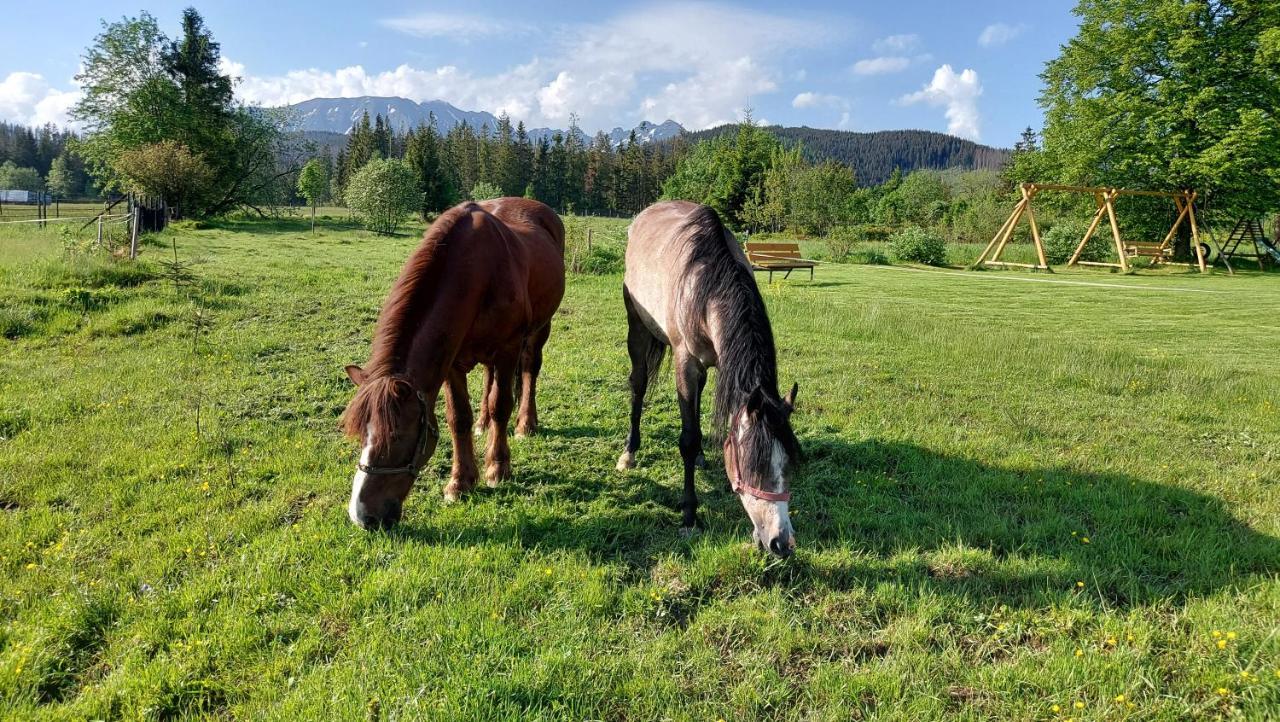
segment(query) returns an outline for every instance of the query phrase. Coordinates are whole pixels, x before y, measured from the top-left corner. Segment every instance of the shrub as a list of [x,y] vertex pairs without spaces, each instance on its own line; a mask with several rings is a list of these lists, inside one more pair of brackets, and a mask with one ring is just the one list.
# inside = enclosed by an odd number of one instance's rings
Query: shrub
[[898,260],[938,266],[945,265],[947,256],[945,240],[938,234],[928,229],[917,227],[911,227],[896,233],[891,239],[891,249],[893,254]]
[[470,199],[474,201],[481,201],[499,198],[504,195],[501,189],[494,184],[486,181],[478,181],[473,187],[470,193]]
[[623,256],[620,250],[604,245],[594,245],[591,250],[579,259],[577,272],[590,275],[608,275],[621,272],[623,268]]
[[824,240],[825,241],[828,258],[833,261],[840,262],[847,261],[851,256],[856,245],[866,240],[865,232],[860,228],[848,226],[837,226],[830,229]]
[[[1069,261],[1089,225],[1076,221],[1066,221],[1054,225],[1042,236],[1047,258],[1050,264],[1061,264]],[[1113,243],[1108,236],[1096,231],[1082,252],[1079,260],[1093,262],[1107,261],[1114,252]]]
[[410,212],[418,208],[420,199],[416,187],[416,175],[411,167],[402,161],[394,159],[374,159],[358,170],[348,182],[345,198],[353,213],[368,230],[381,235],[392,235]]
[[889,259],[881,250],[874,248],[867,248],[858,251],[853,254],[851,258],[851,262],[867,265],[889,265]]

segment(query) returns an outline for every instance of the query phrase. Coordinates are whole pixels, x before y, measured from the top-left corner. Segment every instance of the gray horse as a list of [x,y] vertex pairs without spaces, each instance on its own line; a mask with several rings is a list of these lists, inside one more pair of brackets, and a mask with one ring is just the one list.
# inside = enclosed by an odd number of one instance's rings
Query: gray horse
[[714,429],[724,437],[724,462],[728,478],[753,523],[755,544],[783,558],[793,553],[795,542],[788,511],[789,499],[788,468],[801,457],[801,449],[790,424],[797,386],[783,399],[778,392],[775,348],[769,319],[748,261],[713,209],[689,202],[675,201],[654,204],[638,215],[629,228],[623,295],[628,317],[628,347],[631,363],[631,423],[626,449],[617,462],[620,470],[633,468],[640,443],[639,426],[647,387],[656,376],[667,348],[671,347],[683,425],[679,443],[684,464],[683,527],[691,533],[697,524],[694,470],[703,464],[700,418],[701,398],[710,366],[718,368],[713,417]]

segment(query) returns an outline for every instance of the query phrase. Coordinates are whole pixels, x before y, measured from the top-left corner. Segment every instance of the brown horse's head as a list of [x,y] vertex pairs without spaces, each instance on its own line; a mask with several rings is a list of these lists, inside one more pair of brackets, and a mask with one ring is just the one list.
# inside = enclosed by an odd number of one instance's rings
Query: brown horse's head
[[359,366],[346,366],[346,373],[359,389],[343,415],[343,426],[348,435],[364,442],[354,479],[348,512],[351,521],[365,529],[390,528],[400,519],[403,504],[421,468],[433,454],[439,437],[432,402],[402,376],[388,376],[369,378]]
[[795,550],[794,534],[789,515],[790,490],[789,485],[789,468],[803,456],[799,444],[789,422],[799,386],[794,386],[784,399],[757,387],[739,411],[734,414],[726,434],[724,459],[727,476],[753,524],[753,539],[759,548],[780,557],[789,557]]

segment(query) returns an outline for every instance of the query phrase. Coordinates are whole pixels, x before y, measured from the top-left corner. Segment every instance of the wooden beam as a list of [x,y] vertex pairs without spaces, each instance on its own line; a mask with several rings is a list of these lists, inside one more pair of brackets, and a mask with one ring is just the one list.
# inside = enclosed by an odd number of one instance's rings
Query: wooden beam
[[1109,193],[1105,197],[1105,204],[1121,268],[1126,272],[1130,270],[1118,225],[1114,207],[1114,191]]
[[1040,270],[1051,270],[1050,266],[1044,265],[997,261],[987,261],[983,265],[1002,267],[1013,267]]
[[1016,205],[1014,210],[1002,225],[991,241],[972,265],[971,267],[976,267],[986,261],[988,255],[996,245],[1000,239],[1005,233],[1010,223],[1014,221],[1015,217],[1019,215],[1026,201],[1024,198]]
[[1005,231],[1004,236],[993,252],[989,260],[998,261],[1010,240],[1020,218],[1030,206],[1030,199],[1024,196],[1024,200],[1016,211]]
[[1201,247],[1198,226],[1194,211],[1194,202],[1197,196],[1197,192],[1191,191],[1187,200],[1187,204],[1188,216],[1192,234],[1191,242],[1195,249],[1198,265],[1201,273],[1207,273],[1207,268]]
[[1077,265],[1084,249],[1088,242],[1096,231],[1102,220],[1106,212],[1105,205],[1099,196],[1095,194],[1095,198],[1098,205],[1098,210],[1094,217],[1092,222],[1068,263],[1068,266],[1072,266]]
[[1032,234],[1032,238],[1036,248],[1039,262],[1039,265],[1047,269],[1048,265],[1045,251],[1034,212],[1034,210],[1031,206],[1031,201],[1035,194],[1035,189],[1023,189],[1027,199],[1028,205],[1026,210],[1028,217]]

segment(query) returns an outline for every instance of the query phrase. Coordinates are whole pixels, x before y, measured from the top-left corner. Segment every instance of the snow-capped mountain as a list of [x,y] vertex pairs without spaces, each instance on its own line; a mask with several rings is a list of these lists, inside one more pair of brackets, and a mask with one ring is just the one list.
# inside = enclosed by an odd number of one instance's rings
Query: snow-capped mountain
[[[405,98],[364,96],[353,98],[315,98],[286,107],[292,113],[296,130],[347,134],[367,110],[371,118],[380,115],[399,133],[428,122],[430,114],[434,114],[439,132],[445,133],[464,121],[478,131],[486,126],[492,131],[499,120],[490,112],[461,110],[444,101],[436,100],[419,103]],[[663,141],[677,136],[685,130],[676,121],[668,120],[658,125],[645,121],[634,129],[638,142],[645,143]],[[534,143],[566,131],[550,128],[537,128],[527,131]],[[615,147],[628,140],[632,132],[616,126],[608,135]],[[588,144],[592,139],[584,134],[583,141]]]
[[[638,142],[643,143],[659,142],[676,137],[685,131],[679,123],[669,119],[660,124],[656,125],[648,121],[642,121],[634,130]],[[629,139],[630,132],[616,126],[609,134],[610,139],[614,146],[620,145]]]
[[419,103],[404,98],[363,96],[354,98],[318,98],[287,106],[294,116],[297,130],[346,133],[358,122],[366,110],[372,119],[379,114],[398,132],[404,132],[426,122],[433,112],[442,134],[464,121],[477,129],[486,124],[491,128],[496,127],[497,117],[487,112],[463,111],[443,101],[436,100]]

